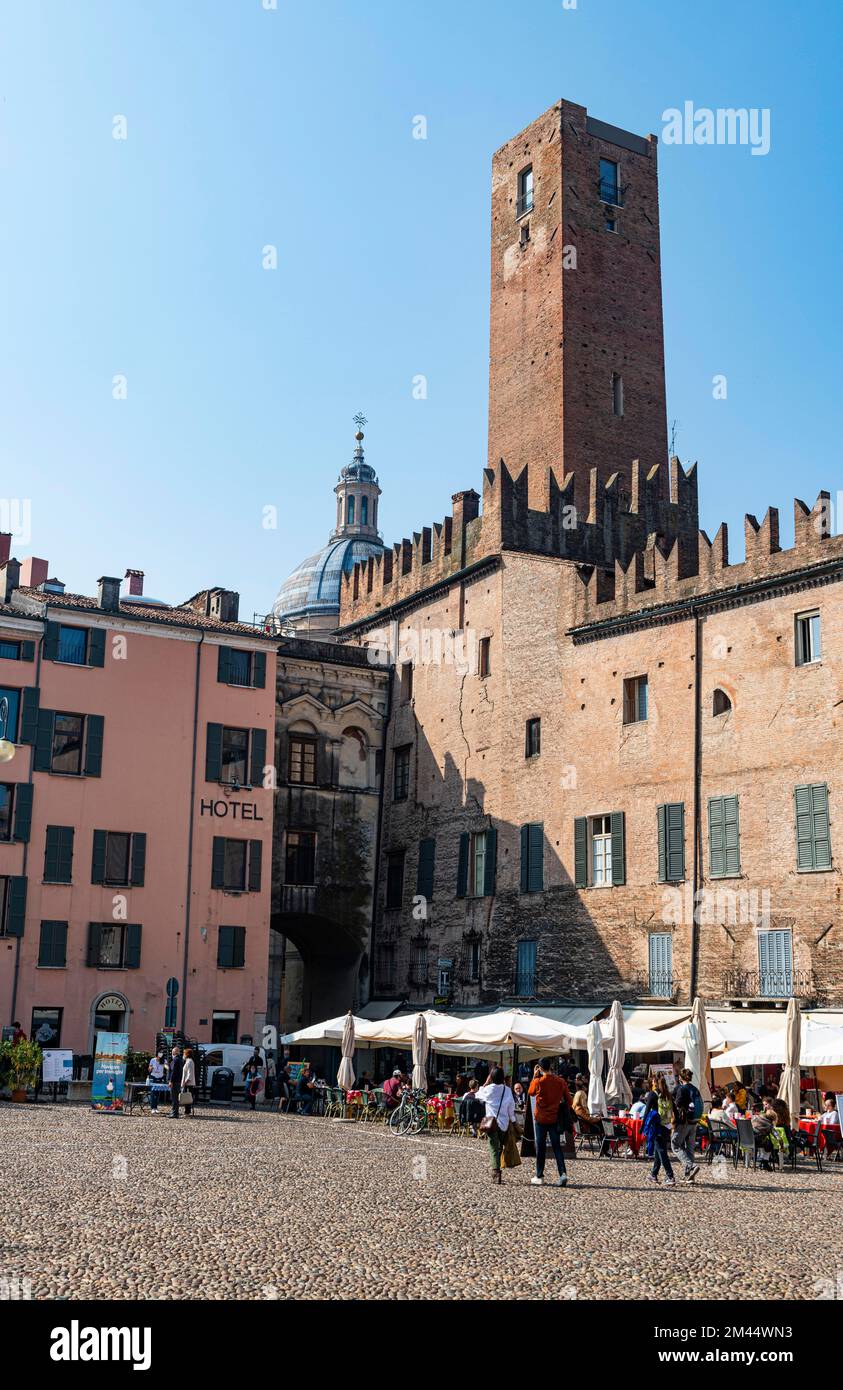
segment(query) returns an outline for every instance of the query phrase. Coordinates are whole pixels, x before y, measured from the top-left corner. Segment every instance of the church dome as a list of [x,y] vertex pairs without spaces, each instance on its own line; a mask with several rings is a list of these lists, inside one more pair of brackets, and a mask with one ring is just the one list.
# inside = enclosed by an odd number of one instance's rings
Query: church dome
[[350,573],[356,563],[383,552],[382,542],[365,539],[344,537],[331,541],[318,552],[301,562],[281,587],[272,609],[273,616],[282,624],[334,627],[338,618],[342,577],[344,573]]
[[375,471],[364,459],[362,426],[366,420],[359,414],[354,421],[358,424],[352,461],[342,469],[334,491],[336,499],[336,526],[327,543],[323,548],[300,563],[282,586],[272,607],[272,615],[277,626],[283,629],[305,632],[316,630],[326,635],[336,628],[339,616],[342,576],[351,572],[355,564],[383,553],[384,546],[377,528],[377,512],[380,489]]

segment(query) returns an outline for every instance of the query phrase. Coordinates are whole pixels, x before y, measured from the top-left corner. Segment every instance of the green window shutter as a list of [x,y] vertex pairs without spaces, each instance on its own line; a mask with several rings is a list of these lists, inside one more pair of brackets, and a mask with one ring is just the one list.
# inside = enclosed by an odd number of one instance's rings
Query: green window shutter
[[33,686],[23,688],[22,708],[19,738],[21,743],[32,745],[36,743],[39,724],[39,711],[40,691],[39,687]]
[[491,896],[495,893],[496,883],[497,837],[497,830],[493,827],[489,827],[486,832],[486,838],[484,870],[484,896]]
[[543,869],[544,835],[543,823],[531,823],[529,827],[529,892],[543,891]]
[[260,892],[261,888],[262,853],[262,841],[252,839],[249,843],[248,866],[248,892]]
[[141,942],[142,928],[140,924],[129,924],[125,925],[125,939],[124,968],[129,969],[139,968],[141,955]]
[[469,853],[469,834],[463,832],[460,836],[456,894],[457,898],[463,898],[467,896]]
[[60,634],[60,624],[49,620],[45,625],[45,631],[43,651],[44,659],[51,661],[57,660]]
[[8,879],[7,921],[6,926],[7,935],[21,938],[24,933],[27,891],[27,876],[13,876]]
[[223,726],[217,723],[208,723],[206,734],[206,757],[205,780],[218,782],[221,777],[222,738]]
[[88,666],[104,668],[106,632],[103,628],[91,628],[88,633]]
[[74,827],[48,826],[46,830],[44,869],[44,881],[55,883],[70,883],[72,879],[72,866]]
[[428,838],[420,841],[417,874],[417,895],[424,897],[427,901],[431,901],[433,897],[435,861],[435,839]]
[[520,890],[523,894],[529,891],[529,825],[525,824],[520,827]]
[[723,798],[710,798],[708,804],[709,848],[709,872],[711,877],[723,877],[726,871],[724,812]]
[[579,888],[588,886],[588,830],[587,817],[577,817],[574,822],[574,842],[575,886]]
[[28,640],[24,640],[21,644],[21,660],[33,663],[35,654],[35,645],[34,641]]
[[253,655],[253,684],[255,688],[265,689],[266,679],[266,652],[255,652]]
[[145,878],[146,848],[146,842],[147,838],[145,833],[134,833],[131,837],[131,865],[130,880],[131,886],[143,886]]
[[85,775],[99,777],[101,773],[104,732],[104,717],[100,715],[87,715],[86,720],[86,734]]
[[253,787],[262,787],[266,757],[267,736],[265,730],[261,728],[251,729],[250,750],[250,782]]
[[624,812],[612,812],[610,818],[612,853],[612,885],[617,886],[625,884],[625,821]]
[[211,884],[212,888],[222,888],[224,884],[225,846],[225,837],[214,837],[212,849],[212,877]]
[[738,796],[724,797],[724,819],[726,870],[727,875],[736,875],[740,873],[740,846]]
[[797,868],[801,870],[812,869],[830,869],[832,864],[830,842],[827,784],[810,784],[796,787],[794,791],[797,835]]
[[101,928],[101,924],[94,922],[89,922],[86,962],[88,967],[96,967],[99,962]]
[[217,964],[218,968],[229,968],[233,963],[233,927],[220,926],[218,932],[218,945]]
[[233,941],[233,967],[238,968],[245,966],[245,940],[246,930],[242,927],[236,927],[232,929],[234,934]]
[[13,837],[15,841],[26,843],[30,838],[34,788],[31,783],[19,783],[15,785],[14,798],[14,822]]
[[663,882],[682,882],[685,877],[684,848],[684,803],[670,803],[658,807],[659,880]]
[[217,678],[219,683],[228,684],[230,679],[230,648],[226,646],[220,646],[218,650],[218,671]]
[[91,883],[96,884],[104,884],[105,877],[106,840],[107,832],[100,830],[94,830],[93,837]]
[[33,765],[35,771],[50,771],[52,758],[54,711],[39,708],[37,712],[37,732],[35,738],[34,760]]
[[40,925],[40,932],[38,966],[43,967],[66,968],[66,948],[68,924],[63,921],[42,921]]

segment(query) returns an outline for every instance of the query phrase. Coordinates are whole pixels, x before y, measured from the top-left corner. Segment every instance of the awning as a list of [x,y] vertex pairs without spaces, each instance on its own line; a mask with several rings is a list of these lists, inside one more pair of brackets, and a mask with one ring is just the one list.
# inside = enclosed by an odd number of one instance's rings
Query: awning
[[399,999],[391,1000],[373,1000],[362,1007],[358,1016],[363,1019],[377,1021],[390,1018],[404,1006],[404,1001]]
[[643,1008],[633,1005],[626,1005],[623,1010],[625,1023],[627,1027],[631,1026],[638,1029],[658,1031],[663,1028],[669,1028],[690,1018],[691,1010],[690,1006],[683,1008],[677,1008],[673,1006]]

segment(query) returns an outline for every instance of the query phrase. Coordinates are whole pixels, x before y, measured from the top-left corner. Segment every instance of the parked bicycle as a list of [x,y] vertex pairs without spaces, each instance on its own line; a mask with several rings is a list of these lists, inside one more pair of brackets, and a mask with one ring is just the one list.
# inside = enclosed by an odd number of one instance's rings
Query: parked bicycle
[[427,1128],[428,1121],[427,1104],[425,1093],[417,1090],[403,1092],[400,1102],[390,1116],[388,1122],[388,1127],[393,1134],[404,1136],[417,1134]]

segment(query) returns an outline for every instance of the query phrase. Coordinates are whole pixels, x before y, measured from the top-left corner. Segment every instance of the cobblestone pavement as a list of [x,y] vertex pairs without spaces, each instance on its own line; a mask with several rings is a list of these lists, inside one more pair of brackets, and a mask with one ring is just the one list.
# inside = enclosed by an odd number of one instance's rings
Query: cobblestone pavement
[[711,1298],[719,1299],[816,1298],[815,1280],[843,1269],[843,1248],[834,1214],[843,1190],[843,1164],[771,1175],[704,1166],[694,1189],[645,1187],[645,1163],[582,1157],[570,1165],[571,1187],[531,1187],[534,1165],[527,1161],[493,1188],[484,1141],[443,1137],[396,1139],[380,1127],[210,1108],[191,1119],[108,1116],[69,1106],[0,1106],[0,1162],[6,1196],[0,1231],[0,1279],[28,1278],[33,1298],[167,1298],[176,1295],[217,1299],[320,1298],[482,1298],[507,1296],[584,1299]]

